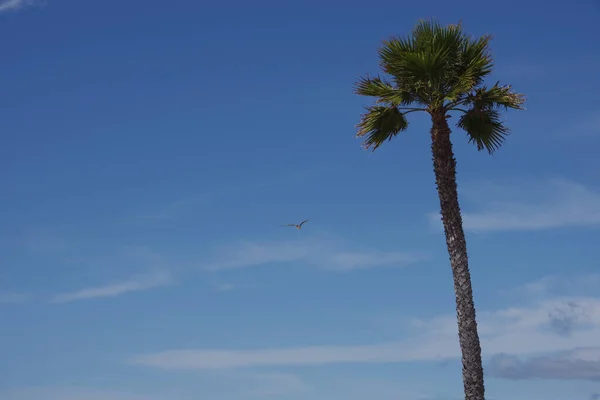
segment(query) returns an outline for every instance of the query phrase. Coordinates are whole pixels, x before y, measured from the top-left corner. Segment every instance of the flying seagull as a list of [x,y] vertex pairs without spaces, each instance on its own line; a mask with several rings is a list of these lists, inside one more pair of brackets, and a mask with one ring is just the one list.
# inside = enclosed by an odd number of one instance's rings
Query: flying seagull
[[305,222],[309,221],[309,219],[303,221],[299,224],[287,224],[283,226],[290,226],[295,227],[300,230],[302,226]]

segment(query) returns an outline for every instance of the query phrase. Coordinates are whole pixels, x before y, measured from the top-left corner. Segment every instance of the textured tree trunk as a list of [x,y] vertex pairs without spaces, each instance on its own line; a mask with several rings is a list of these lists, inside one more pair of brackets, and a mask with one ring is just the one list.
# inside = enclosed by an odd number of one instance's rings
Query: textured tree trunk
[[463,381],[466,400],[484,400],[484,381],[480,342],[477,328],[476,317],[467,253],[466,242],[462,224],[462,219],[459,205],[456,178],[456,161],[454,157],[450,136],[450,130],[445,113],[440,112],[431,114],[433,125],[431,131],[433,163],[441,209],[442,218],[453,277],[456,302],[459,341],[462,354],[463,376]]

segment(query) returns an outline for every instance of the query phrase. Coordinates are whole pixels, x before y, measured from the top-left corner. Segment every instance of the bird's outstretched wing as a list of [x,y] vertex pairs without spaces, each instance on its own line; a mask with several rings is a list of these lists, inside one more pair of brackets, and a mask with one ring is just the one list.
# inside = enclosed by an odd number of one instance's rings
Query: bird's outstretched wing
[[305,220],[298,225],[299,227],[303,227],[301,226],[306,222],[310,220],[311,219],[306,219],[308,220]]
[[294,227],[298,225],[295,224],[288,224],[284,225],[281,225],[285,227],[290,226],[294,226]]

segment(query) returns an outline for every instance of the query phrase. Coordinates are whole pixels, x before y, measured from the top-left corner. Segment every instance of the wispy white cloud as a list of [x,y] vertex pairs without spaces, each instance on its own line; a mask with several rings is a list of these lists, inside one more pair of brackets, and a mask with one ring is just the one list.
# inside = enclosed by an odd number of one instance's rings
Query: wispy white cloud
[[97,400],[167,400],[168,396],[144,395],[132,393],[125,391],[79,387],[25,387],[2,391],[0,391],[0,397],[4,400]]
[[548,294],[551,290],[555,288],[557,284],[560,284],[561,280],[557,276],[549,275],[532,282],[530,282],[516,289],[524,291],[527,295],[543,296]]
[[0,13],[8,11],[18,10],[26,6],[35,5],[41,2],[38,0],[0,0]]
[[[452,313],[425,320],[410,321],[407,326],[415,335],[395,342],[342,346],[330,345],[303,347],[254,349],[250,350],[197,349],[183,349],[140,355],[130,360],[134,364],[169,369],[222,369],[279,366],[299,366],[350,363],[389,363],[419,361],[435,361],[460,357],[456,333],[456,317]],[[587,347],[597,347],[600,334],[600,298],[588,297],[562,297],[535,302],[526,307],[516,307],[491,311],[481,310],[478,314],[480,334],[485,356],[489,357],[499,353],[524,356],[542,353],[572,350],[574,346]],[[562,320],[562,326],[556,326],[556,319]]]
[[587,296],[596,297],[599,293],[598,289],[600,286],[600,274],[595,273],[576,276],[571,276],[567,273],[557,274],[544,276],[536,280],[515,287],[498,289],[497,292],[502,294],[512,299],[516,298],[523,299],[525,302],[546,300],[558,297]]
[[[578,183],[562,179],[553,179],[541,183],[537,182],[529,185],[501,185],[485,184],[478,187],[473,186],[460,192],[465,201],[463,221],[466,230],[476,232],[509,231],[528,231],[567,227],[600,226],[600,193]],[[439,227],[441,223],[438,212],[428,214],[431,223]],[[471,204],[479,205],[479,210],[472,210]]]
[[215,291],[220,292],[228,292],[236,290],[252,289],[263,288],[265,285],[255,283],[241,282],[229,282],[213,281],[209,283]]
[[235,285],[230,283],[213,283],[212,285],[215,289],[216,291],[223,292],[230,291],[234,289],[235,287]]
[[320,247],[318,243],[308,243],[300,241],[262,242],[264,243],[257,242],[243,241],[231,245],[223,246],[214,258],[215,260],[209,263],[205,268],[209,270],[225,270],[256,266],[267,264],[297,261],[308,257],[311,253],[311,248]]
[[298,376],[290,373],[272,372],[244,372],[229,371],[219,374],[206,374],[200,377],[202,384],[197,384],[188,385],[184,388],[160,387],[142,391],[122,388],[118,389],[78,386],[53,387],[49,386],[35,386],[0,389],[0,399],[5,400],[163,400],[171,399],[194,400],[201,398],[231,398],[252,400],[305,393],[313,389]]
[[59,294],[52,299],[52,303],[65,303],[73,301],[105,297],[114,297],[131,292],[143,291],[170,284],[173,282],[171,275],[166,272],[158,272],[152,274],[135,276],[125,281],[113,282],[103,286],[94,287],[82,289],[77,291]]
[[30,294],[26,293],[16,292],[0,291],[0,304],[19,303],[25,302],[26,301],[30,299]]
[[399,343],[390,343],[386,344],[357,346],[322,346],[251,350],[175,350],[139,356],[131,360],[134,364],[150,366],[166,369],[219,369],[276,366],[300,366],[345,363],[379,363],[418,360],[414,356],[414,352],[406,352]]
[[341,272],[387,266],[403,267],[421,260],[426,257],[415,253],[390,251],[386,252],[375,250],[350,251],[347,244],[339,238],[328,236],[314,236],[297,240],[262,242],[256,242],[244,241],[223,247],[214,258],[205,268],[209,270],[224,270],[257,266],[280,263],[305,262],[329,270]]
[[558,274],[545,276],[537,280],[525,284],[513,290],[513,292],[527,295],[532,297],[543,298],[548,298],[559,294],[563,296],[584,295],[596,295],[600,286],[600,273],[594,273],[573,277],[569,277],[565,274]]
[[416,262],[422,259],[414,254],[399,252],[367,251],[362,252],[340,251],[329,255],[325,258],[326,268],[337,271],[347,271],[380,267],[385,266],[405,266]]

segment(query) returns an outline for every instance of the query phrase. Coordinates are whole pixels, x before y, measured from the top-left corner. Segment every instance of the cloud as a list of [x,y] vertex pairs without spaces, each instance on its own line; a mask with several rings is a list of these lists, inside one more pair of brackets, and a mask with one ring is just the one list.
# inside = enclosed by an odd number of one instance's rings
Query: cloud
[[[463,222],[465,230],[476,232],[520,231],[529,231],[568,227],[600,226],[600,194],[581,184],[561,179],[555,179],[544,182],[525,186],[496,185],[486,184],[461,190],[461,195],[465,200],[465,205],[476,204],[485,206],[477,211],[471,211],[469,206],[464,207]],[[432,224],[436,226],[440,225],[439,213],[430,213],[428,216]]]
[[226,373],[212,373],[194,377],[191,382],[186,382],[180,387],[153,385],[152,389],[139,389],[77,386],[34,386],[7,388],[0,388],[0,399],[5,400],[169,400],[173,399],[184,400],[196,400],[200,398],[219,398],[256,399],[302,393],[312,390],[301,378],[294,374],[268,371],[257,372],[223,371]]
[[535,379],[561,379],[565,380],[570,379],[600,381],[600,347],[590,347],[570,350],[551,355],[532,357],[524,359],[517,356],[501,354],[492,357],[486,368],[486,372],[492,376],[508,379],[516,380]]
[[590,274],[574,277],[569,277],[565,275],[558,275],[553,275],[545,276],[535,281],[530,282],[511,290],[515,294],[524,294],[528,296],[532,296],[538,298],[546,298],[558,295],[577,295],[590,294],[594,295],[598,293],[598,287],[600,287],[600,274]]
[[549,312],[549,327],[554,330],[558,335],[569,336],[577,325],[582,322],[588,317],[585,312],[580,306],[580,305],[574,302],[567,302],[560,308],[557,307],[553,310]]
[[216,256],[217,260],[209,264],[205,269],[212,270],[224,270],[242,268],[274,263],[289,262],[298,261],[309,257],[311,253],[311,247],[314,248],[322,247],[317,244],[313,245],[299,241],[285,241],[269,243],[261,243],[244,241],[222,248],[219,255]]
[[[460,356],[456,330],[456,316],[448,313],[431,319],[407,321],[407,329],[414,335],[394,342],[340,346],[330,345],[303,347],[232,350],[222,349],[178,349],[136,356],[128,361],[134,364],[171,370],[204,369],[224,369],[258,367],[284,367],[352,363],[392,363],[418,361],[440,361],[444,359],[454,359]],[[489,357],[496,354],[515,355],[529,355],[572,350],[574,346],[587,347],[597,346],[600,335],[600,298],[586,297],[565,297],[536,302],[527,307],[515,307],[491,311],[481,310],[478,314],[479,329],[484,355]],[[568,324],[568,328],[557,329],[553,322],[559,314]]]
[[216,291],[223,292],[230,291],[234,289],[235,287],[235,285],[230,283],[213,283],[212,285],[215,289]]
[[0,13],[4,12],[17,10],[22,8],[26,6],[30,6],[32,5],[39,4],[39,1],[33,0],[0,0]]
[[31,296],[27,293],[10,292],[0,291],[0,304],[21,303],[27,301],[30,297]]
[[215,292],[229,292],[234,290],[251,289],[263,288],[265,285],[255,283],[241,282],[225,282],[213,281],[209,283]]
[[329,268],[336,271],[347,271],[359,269],[365,269],[391,265],[404,266],[419,261],[419,258],[414,255],[398,252],[387,252],[371,251],[369,252],[340,252],[331,254],[324,259],[328,264]]
[[218,369],[277,366],[302,366],[347,363],[376,363],[419,360],[402,348],[401,344],[389,343],[389,344],[354,346],[320,346],[273,349],[247,350],[175,350],[135,357],[130,361],[134,364],[158,367],[164,369]]
[[557,276],[546,276],[538,280],[528,283],[524,285],[520,289],[524,290],[526,294],[537,295],[544,295],[548,294],[550,290],[555,288],[557,284],[561,282]]
[[73,292],[58,294],[52,299],[52,303],[65,303],[73,301],[80,300],[104,297],[114,297],[131,292],[147,290],[166,285],[172,283],[172,279],[169,273],[162,272],[152,274],[135,276],[126,281],[116,282],[103,286],[88,288]]
[[37,386],[9,388],[0,388],[0,399],[5,400],[169,400],[173,399],[188,400],[204,398],[262,399],[266,397],[276,397],[306,392],[312,389],[301,379],[294,374],[274,372],[250,373],[236,373],[232,371],[225,374],[208,374],[200,377],[200,385],[197,379],[193,379],[194,383],[175,388],[157,386],[150,390],[136,391],[123,388],[115,389],[94,387],[76,386],[55,387],[47,386]]
[[208,263],[206,269],[211,271],[233,269],[280,263],[305,262],[331,271],[344,272],[354,270],[390,266],[402,267],[419,261],[425,257],[416,254],[400,252],[386,252],[369,250],[361,251],[346,251],[347,246],[340,239],[331,237],[309,237],[299,240],[278,241],[270,242],[257,242],[243,241],[222,248],[215,257],[214,261]]
[[84,400],[167,400],[167,397],[160,397],[152,395],[140,395],[121,391],[80,387],[24,387],[0,392],[0,397],[4,400]]

